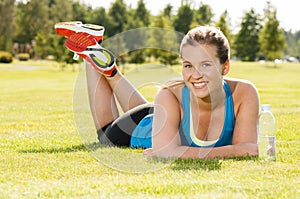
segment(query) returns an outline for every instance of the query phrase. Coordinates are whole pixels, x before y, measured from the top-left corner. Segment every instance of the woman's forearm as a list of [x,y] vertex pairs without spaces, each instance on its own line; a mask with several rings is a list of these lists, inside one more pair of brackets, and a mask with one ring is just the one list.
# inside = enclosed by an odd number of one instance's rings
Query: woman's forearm
[[239,143],[241,144],[223,146],[221,147],[205,148],[189,147],[185,147],[186,151],[184,152],[180,158],[198,158],[203,159],[203,158],[207,159],[218,158],[230,157],[245,156],[254,156],[258,154],[257,145],[258,144],[252,143]]
[[167,148],[159,150],[152,149],[146,150],[144,154],[148,156],[160,157],[167,158],[180,158],[184,159],[191,158],[203,159],[222,158],[228,157],[247,156],[256,156],[258,153],[257,145],[256,143],[252,143],[246,142],[248,143],[241,143],[233,145],[229,145],[220,147],[207,148],[203,148],[184,146],[180,146],[172,148]]

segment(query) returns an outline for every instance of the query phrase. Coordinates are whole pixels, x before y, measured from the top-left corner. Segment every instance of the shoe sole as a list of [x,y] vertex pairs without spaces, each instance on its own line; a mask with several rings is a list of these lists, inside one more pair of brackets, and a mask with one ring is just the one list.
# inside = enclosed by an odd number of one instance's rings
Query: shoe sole
[[95,70],[96,70],[102,74],[110,77],[114,75],[117,71],[115,61],[115,59],[112,53],[108,50],[101,47],[97,42],[94,37],[84,32],[79,32],[81,33],[77,33],[73,34],[66,40],[65,45],[68,49],[77,54],[84,59],[91,63]]

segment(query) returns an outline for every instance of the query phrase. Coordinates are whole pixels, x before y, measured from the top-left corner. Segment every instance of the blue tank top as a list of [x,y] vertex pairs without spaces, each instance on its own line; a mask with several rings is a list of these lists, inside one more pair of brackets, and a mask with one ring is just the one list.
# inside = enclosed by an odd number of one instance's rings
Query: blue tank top
[[[181,143],[183,146],[204,147],[216,147],[228,145],[232,145],[232,139],[235,123],[234,108],[231,91],[227,83],[223,80],[223,87],[225,91],[226,95],[225,104],[225,112],[223,129],[219,139],[212,141],[204,141],[197,139],[194,133],[191,116],[190,105],[190,91],[185,85],[182,89],[182,105],[184,114],[179,126],[179,131],[181,139]],[[141,120],[137,127],[135,129],[132,134],[130,146],[132,147],[151,148],[152,146],[152,128],[153,114],[150,114]]]

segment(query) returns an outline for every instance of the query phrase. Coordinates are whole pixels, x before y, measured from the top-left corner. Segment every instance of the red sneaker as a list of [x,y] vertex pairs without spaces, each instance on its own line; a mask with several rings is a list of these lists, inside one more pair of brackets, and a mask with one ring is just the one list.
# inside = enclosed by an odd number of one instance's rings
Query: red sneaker
[[103,26],[91,24],[82,24],[82,22],[80,21],[72,21],[68,22],[60,22],[55,24],[55,27],[54,25],[57,34],[67,37],[69,37],[73,34],[79,32],[83,32],[87,33],[91,35],[95,38],[98,43],[101,43],[103,39],[103,36],[105,29]]
[[108,50],[99,45],[96,39],[91,35],[85,32],[79,32],[73,34],[69,36],[65,43],[65,45],[68,49],[77,54],[84,59],[91,63],[95,70],[106,76],[111,77],[115,75],[117,71],[117,69],[114,55]]

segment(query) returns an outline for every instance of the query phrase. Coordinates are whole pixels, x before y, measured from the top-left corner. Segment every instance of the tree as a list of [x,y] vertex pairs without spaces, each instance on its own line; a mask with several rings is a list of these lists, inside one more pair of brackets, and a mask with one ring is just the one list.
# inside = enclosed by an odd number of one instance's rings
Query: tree
[[227,10],[225,10],[221,15],[218,22],[217,21],[216,26],[220,28],[220,29],[224,34],[227,38],[229,42],[230,43],[231,43],[231,39],[232,37],[230,28],[229,30],[230,22],[230,18],[229,18]]
[[300,57],[300,30],[295,32],[294,32],[290,30],[288,31],[284,31],[284,35],[286,40],[286,45],[284,51],[284,55],[286,55],[296,57],[299,59]]
[[104,37],[108,36],[110,31],[110,27],[111,21],[110,23],[111,18],[108,15],[104,7],[98,7],[100,8],[96,8],[90,11],[89,12],[89,16],[88,14],[87,19],[88,23],[100,25],[104,27],[105,28]]
[[211,23],[212,21],[212,19],[214,15],[210,6],[206,4],[203,4],[201,1],[200,6],[196,11],[195,9],[195,22],[199,25],[206,25]]
[[[141,29],[137,29],[145,26],[143,22],[143,21],[136,17],[135,12],[136,14],[136,9],[129,13],[135,13],[133,14],[128,16],[128,22],[126,26],[126,29],[128,34],[124,33],[127,37],[123,40],[126,49],[129,49],[129,60],[127,60],[131,63],[144,63],[146,58],[145,51],[144,47],[146,46],[146,39],[147,37],[146,32],[141,31]],[[133,31],[128,31],[131,30]]]
[[[42,40],[47,40],[49,34],[52,32],[50,28],[49,13],[48,5],[49,5],[48,0],[32,0],[25,3],[19,1],[16,6],[16,27],[13,41],[20,45],[14,49],[16,53],[28,53],[32,58],[37,57],[37,53],[44,55],[46,50],[46,48],[43,48],[43,44],[37,42],[37,35],[43,36]],[[45,41],[45,45],[49,48],[49,43]]]
[[[37,38],[37,41],[42,48],[40,49],[45,49],[50,48],[48,52],[55,56],[55,60],[59,62],[74,63],[74,60],[72,58],[73,53],[72,53],[64,47],[65,38],[61,36],[54,34],[54,24],[58,22],[69,21],[73,19],[73,9],[72,2],[69,0],[57,0],[51,4],[50,11],[50,18],[49,16],[50,26],[52,31],[49,31],[48,35],[45,33],[41,35],[39,34],[40,37]],[[46,39],[42,38],[46,37]]]
[[255,13],[254,9],[251,9],[249,12],[245,13],[245,14],[240,25],[241,28],[237,34],[235,40],[234,44],[235,54],[236,56],[244,61],[253,61],[257,58],[259,50],[259,32],[261,28],[260,22],[259,15]]
[[25,44],[26,43],[31,43],[34,38],[40,30],[41,31],[48,27],[47,26],[49,22],[48,19],[48,0],[32,0],[25,3],[27,4],[21,3],[18,4],[18,10],[17,25],[15,39],[16,42]]
[[[146,58],[145,49],[144,49],[146,46],[147,32],[143,31],[140,28],[144,27],[149,25],[150,21],[149,16],[150,16],[149,11],[147,11],[144,3],[143,0],[139,0],[138,5],[136,9],[131,9],[130,7],[128,14],[128,21],[125,28],[128,31],[123,35],[127,36],[123,39],[125,44],[126,48],[129,49],[129,53],[128,61],[131,63],[144,63]],[[121,52],[121,54],[123,53],[125,52]]]
[[76,1],[72,3],[72,20],[75,21],[82,21],[84,23],[89,23],[88,21],[88,17],[92,11],[93,11],[91,7],[87,7],[86,5],[82,4],[80,4],[80,3]]
[[268,60],[273,60],[277,58],[279,58],[283,55],[283,51],[285,47],[285,40],[283,31],[279,26],[279,22],[277,18],[277,12],[275,8],[269,3],[271,2],[267,2],[267,5],[265,11],[265,15],[266,21],[260,33],[259,38],[261,52],[264,57]]
[[128,22],[128,16],[127,7],[123,0],[116,0],[111,6],[109,10],[108,15],[111,19],[110,21],[111,23],[109,27],[108,36],[111,36],[121,32],[125,30],[125,27]]
[[71,0],[55,0],[51,5],[49,8],[50,9],[49,13],[50,13],[49,19],[53,25],[58,22],[69,21],[73,20],[73,8]]
[[163,10],[162,13],[163,16],[167,16],[170,20],[172,16],[172,11],[173,7],[170,3],[168,3]]
[[184,4],[179,7],[176,17],[175,15],[175,18],[173,24],[175,30],[179,32],[186,33],[188,32],[192,23],[193,17],[193,11],[188,4]]
[[167,65],[172,65],[178,63],[178,59],[179,39],[179,34],[175,32],[172,26],[171,20],[168,16],[164,15],[164,10],[163,12],[154,18],[155,19],[153,24],[156,28],[153,29],[151,35],[147,41],[149,45],[153,47],[153,48],[148,50],[149,54],[153,55],[152,56],[160,61],[160,63]]
[[146,8],[144,1],[145,0],[139,0],[138,3],[136,10],[135,9],[133,13],[134,19],[135,20],[137,20],[142,22],[143,24],[143,26],[148,26],[150,23],[150,13]]
[[0,3],[0,50],[9,51],[10,51],[12,46],[12,42],[14,27],[14,6],[15,0],[1,0]]

